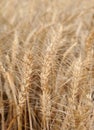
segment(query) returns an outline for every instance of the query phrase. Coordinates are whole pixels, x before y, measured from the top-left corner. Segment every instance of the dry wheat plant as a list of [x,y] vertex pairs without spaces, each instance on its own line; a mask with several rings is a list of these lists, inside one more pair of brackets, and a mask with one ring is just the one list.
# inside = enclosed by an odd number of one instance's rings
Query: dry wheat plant
[[0,0],[0,130],[94,130],[94,0]]

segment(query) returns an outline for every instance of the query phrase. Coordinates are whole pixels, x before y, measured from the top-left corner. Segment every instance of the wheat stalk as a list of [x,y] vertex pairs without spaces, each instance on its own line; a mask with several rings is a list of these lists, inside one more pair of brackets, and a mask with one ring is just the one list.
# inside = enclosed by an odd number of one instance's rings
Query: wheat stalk
[[55,38],[51,39],[51,43],[48,43],[49,45],[46,50],[45,55],[43,61],[41,73],[41,87],[42,91],[41,100],[41,104],[42,118],[43,128],[44,130],[49,129],[51,114],[51,87],[49,83],[49,76],[51,72],[52,66],[53,68],[53,63],[55,63],[56,53],[57,55],[58,48],[61,44],[62,43],[58,43],[59,39],[60,39],[61,35],[62,28],[60,27],[59,31],[58,29],[58,34],[56,35],[55,31],[54,33],[54,37]]

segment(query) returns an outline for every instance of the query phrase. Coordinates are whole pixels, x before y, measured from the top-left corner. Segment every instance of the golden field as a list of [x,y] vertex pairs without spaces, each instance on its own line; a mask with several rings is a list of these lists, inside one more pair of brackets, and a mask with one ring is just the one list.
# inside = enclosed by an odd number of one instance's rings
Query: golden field
[[94,130],[94,0],[39,0],[0,0],[0,130]]

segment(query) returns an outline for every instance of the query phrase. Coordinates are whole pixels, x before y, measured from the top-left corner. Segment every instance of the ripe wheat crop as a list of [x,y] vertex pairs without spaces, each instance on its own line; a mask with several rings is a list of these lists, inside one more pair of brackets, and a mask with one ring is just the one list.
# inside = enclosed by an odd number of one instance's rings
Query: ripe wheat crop
[[94,130],[94,5],[93,7],[94,1],[92,0],[87,1],[85,0],[81,1],[81,0],[39,0],[0,0],[0,130]]

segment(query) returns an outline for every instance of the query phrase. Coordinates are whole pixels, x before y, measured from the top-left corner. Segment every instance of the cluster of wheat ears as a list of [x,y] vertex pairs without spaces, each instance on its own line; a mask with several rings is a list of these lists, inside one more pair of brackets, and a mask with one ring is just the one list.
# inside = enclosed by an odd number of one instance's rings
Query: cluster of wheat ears
[[57,0],[14,0],[0,0],[0,130],[94,130],[94,75],[94,6],[93,8],[94,1],[92,0],[88,1],[84,0],[83,1],[79,0]]

